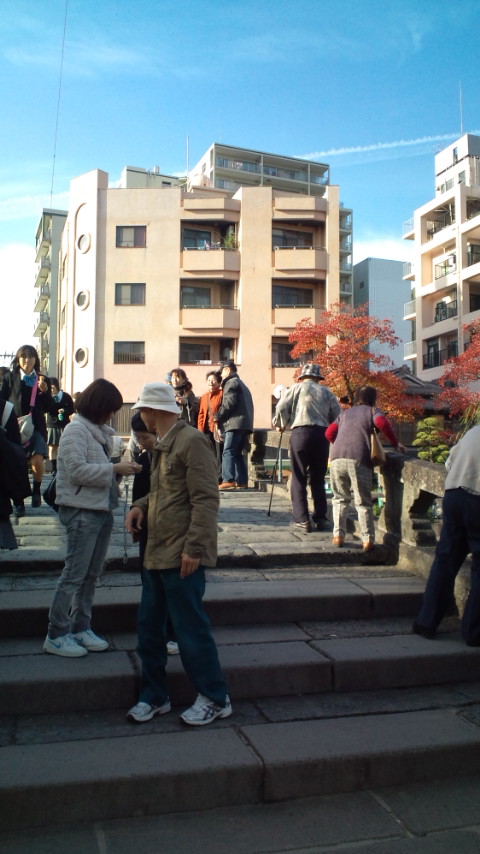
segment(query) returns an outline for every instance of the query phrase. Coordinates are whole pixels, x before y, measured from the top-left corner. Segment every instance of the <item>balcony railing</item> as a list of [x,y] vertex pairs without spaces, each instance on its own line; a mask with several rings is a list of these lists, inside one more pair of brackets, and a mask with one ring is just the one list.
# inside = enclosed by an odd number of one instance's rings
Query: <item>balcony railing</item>
[[416,300],[412,300],[404,304],[404,312],[403,319],[405,319],[411,316],[416,314]]
[[434,323],[440,322],[449,318],[457,316],[458,312],[457,303],[458,302],[454,301],[450,303],[446,303],[436,307],[434,317]]
[[417,343],[415,339],[414,341],[406,342],[404,344],[404,359],[411,358],[416,356],[417,350]]
[[446,361],[457,356],[458,354],[458,343],[454,342],[446,348],[437,351],[431,352],[423,356],[423,369],[439,367]]
[[480,246],[474,246],[472,245],[468,247],[467,256],[467,266],[470,266],[479,262],[480,262]]
[[403,278],[409,277],[413,275],[414,273],[414,268],[412,263],[410,262],[404,262],[403,265]]
[[414,229],[414,218],[411,218],[403,223],[403,235],[407,234],[413,231]]
[[453,214],[448,212],[445,212],[434,220],[427,220],[426,224],[427,236],[427,240],[432,240],[435,235],[440,231],[451,225],[455,222],[455,218]]
[[[436,280],[453,272],[456,272],[457,268],[456,261],[456,257],[453,255],[443,261],[439,263],[434,265],[434,276],[435,280]],[[480,255],[479,258],[480,261]]]

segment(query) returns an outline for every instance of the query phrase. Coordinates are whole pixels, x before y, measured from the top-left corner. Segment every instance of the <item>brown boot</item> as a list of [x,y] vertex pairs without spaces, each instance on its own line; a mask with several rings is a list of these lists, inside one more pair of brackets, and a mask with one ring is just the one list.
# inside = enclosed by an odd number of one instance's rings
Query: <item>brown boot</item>
[[344,538],[340,536],[338,536],[332,538],[332,545],[339,548],[343,546],[344,542]]

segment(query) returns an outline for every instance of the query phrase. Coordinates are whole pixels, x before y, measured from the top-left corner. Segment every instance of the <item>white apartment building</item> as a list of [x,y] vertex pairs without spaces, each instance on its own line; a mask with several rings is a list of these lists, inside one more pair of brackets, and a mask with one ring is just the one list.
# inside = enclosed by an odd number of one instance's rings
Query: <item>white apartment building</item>
[[412,299],[405,304],[404,318],[413,322],[412,340],[405,344],[404,359],[412,361],[420,378],[433,381],[442,375],[444,360],[463,352],[468,343],[461,329],[463,324],[471,322],[480,315],[480,137],[467,133],[435,155],[435,197],[415,211],[413,219],[404,224],[404,238],[415,240],[414,265],[406,264],[404,278],[413,284]]
[[[315,322],[323,308],[340,299],[352,299],[351,246],[351,212],[339,206],[339,187],[328,184],[328,168],[315,163],[215,145],[204,155],[215,168],[193,168],[187,181],[151,171],[125,167],[120,187],[108,188],[108,174],[97,169],[71,181],[70,206],[62,240],[60,257],[58,371],[65,390],[76,393],[101,375],[118,385],[125,400],[125,419],[144,382],[165,379],[166,372],[179,365],[186,371],[198,396],[206,390],[205,373],[226,357],[233,357],[255,400],[255,427],[270,427],[273,390],[277,384],[290,385],[296,364],[291,358],[288,337],[298,321],[306,317]],[[230,169],[237,186],[215,187],[215,181],[227,180]],[[273,175],[269,158],[289,174]],[[227,174],[220,178],[217,169]]]
[[58,292],[59,254],[62,234],[68,212],[44,208],[36,232],[36,258],[35,291],[33,311],[37,316],[34,321],[33,336],[39,339],[38,351],[42,370],[48,375],[56,376],[57,366],[58,306]]

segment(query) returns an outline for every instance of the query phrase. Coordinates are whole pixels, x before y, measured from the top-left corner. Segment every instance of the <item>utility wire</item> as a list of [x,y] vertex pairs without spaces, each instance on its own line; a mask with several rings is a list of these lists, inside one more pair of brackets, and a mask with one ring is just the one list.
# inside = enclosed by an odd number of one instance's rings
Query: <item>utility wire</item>
[[64,56],[65,42],[67,21],[68,5],[68,0],[65,0],[65,9],[61,56],[60,71],[58,91],[56,114],[54,138],[54,143],[53,158],[51,183],[50,202],[50,206],[52,206],[55,169],[58,131],[60,105],[63,74]]

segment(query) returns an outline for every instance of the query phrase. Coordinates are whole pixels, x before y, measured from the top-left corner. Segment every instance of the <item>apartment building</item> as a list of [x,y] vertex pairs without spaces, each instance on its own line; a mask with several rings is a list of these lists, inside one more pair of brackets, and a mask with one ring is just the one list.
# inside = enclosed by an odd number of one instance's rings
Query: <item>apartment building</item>
[[[328,184],[328,166],[237,149],[215,145],[205,156],[212,169],[195,166],[186,180],[126,166],[119,188],[108,188],[108,174],[97,169],[71,181],[70,205],[60,253],[58,369],[65,389],[78,392],[94,379],[104,375],[120,388],[128,408],[136,399],[143,382],[164,379],[167,371],[181,364],[199,395],[206,390],[205,373],[225,358],[233,357],[254,398],[256,427],[270,427],[274,386],[291,384],[295,366],[291,358],[288,337],[298,321],[306,317],[315,322],[324,308],[340,299],[352,299],[351,246],[351,211],[339,206],[339,187]],[[290,174],[272,175],[269,157]],[[215,186],[215,182],[230,180],[234,172],[236,186]]]
[[414,371],[421,379],[434,380],[442,375],[445,360],[464,351],[469,342],[460,329],[480,315],[480,137],[466,134],[435,155],[435,197],[415,211],[413,219],[404,224],[404,239],[415,240],[414,263],[405,265],[404,278],[412,283],[412,297],[405,305],[403,317],[413,323],[412,340],[405,343],[404,360],[411,360],[416,367]]
[[353,266],[353,305],[357,307],[368,304],[368,312],[370,316],[390,320],[394,331],[399,340],[397,345],[393,348],[386,345],[376,343],[372,345],[376,353],[387,356],[391,359],[396,367],[402,366],[404,354],[404,343],[410,340],[411,324],[404,319],[404,306],[406,301],[410,299],[411,289],[410,283],[404,280],[404,263],[400,261],[377,258],[367,258]]
[[39,338],[38,351],[42,370],[48,375],[56,376],[57,366],[58,308],[58,288],[59,254],[62,234],[68,212],[51,209],[43,209],[36,232],[36,258],[35,291],[33,311],[35,315],[33,336]]

